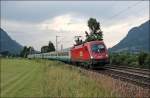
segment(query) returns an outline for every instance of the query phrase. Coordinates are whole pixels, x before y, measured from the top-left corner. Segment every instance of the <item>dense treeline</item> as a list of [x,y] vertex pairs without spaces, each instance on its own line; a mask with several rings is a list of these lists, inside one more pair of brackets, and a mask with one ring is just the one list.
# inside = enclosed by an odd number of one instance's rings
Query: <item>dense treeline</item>
[[[33,47],[29,46],[30,47],[24,46],[23,50],[21,51],[20,56],[21,57],[27,58],[27,57],[29,54],[40,53],[40,52],[35,51]],[[49,46],[42,46],[41,51],[41,53],[47,53],[48,52],[55,51],[55,48],[52,42],[50,41],[48,45]]]
[[150,68],[150,53],[146,53],[142,52],[138,54],[124,53],[110,53],[110,63],[112,64],[119,65],[123,65],[133,67],[146,68]]
[[[32,46],[27,47],[29,46],[24,46],[20,53],[21,54],[13,54],[8,51],[6,51],[0,52],[0,57],[19,57],[28,58],[26,57],[30,54],[40,53],[40,51],[36,51]],[[55,49],[54,45],[50,40],[49,43],[47,46],[42,46],[41,49],[41,53],[45,53],[55,51]]]
[[55,49],[54,45],[50,40],[49,43],[47,46],[42,46],[41,49],[41,53],[45,53],[55,51]]
[[35,52],[34,48],[30,46],[31,47],[24,46],[24,47],[20,54],[20,57],[22,57],[26,58],[28,56],[26,55],[33,54]]
[[4,52],[0,52],[0,57],[18,57],[20,55],[18,54],[13,54],[8,51],[2,51]]

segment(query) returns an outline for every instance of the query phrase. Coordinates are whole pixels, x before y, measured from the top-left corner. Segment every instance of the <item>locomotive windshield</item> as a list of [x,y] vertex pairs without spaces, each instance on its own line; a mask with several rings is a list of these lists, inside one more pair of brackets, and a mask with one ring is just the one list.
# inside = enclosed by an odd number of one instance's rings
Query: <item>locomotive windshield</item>
[[105,49],[105,46],[102,44],[94,44],[96,45],[92,45],[92,51],[95,52],[100,52]]

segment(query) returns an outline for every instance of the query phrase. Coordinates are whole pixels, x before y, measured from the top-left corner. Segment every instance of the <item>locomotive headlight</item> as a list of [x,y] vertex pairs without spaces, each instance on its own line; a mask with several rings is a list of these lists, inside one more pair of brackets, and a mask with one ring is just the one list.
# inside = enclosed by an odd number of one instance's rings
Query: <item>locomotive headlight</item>
[[93,56],[91,56],[91,59],[93,59]]
[[106,57],[108,57],[108,54],[106,54]]

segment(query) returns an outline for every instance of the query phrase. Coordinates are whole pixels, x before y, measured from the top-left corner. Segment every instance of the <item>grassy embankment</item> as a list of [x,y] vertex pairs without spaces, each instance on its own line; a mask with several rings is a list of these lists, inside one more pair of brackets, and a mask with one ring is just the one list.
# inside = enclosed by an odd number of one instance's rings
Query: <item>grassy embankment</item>
[[49,61],[45,60],[37,60],[17,59],[1,59],[1,71],[0,69],[1,75],[1,97],[45,97],[49,96],[54,97],[54,96],[63,97],[100,97],[107,96],[112,97],[116,96],[116,94],[111,92],[111,90],[107,89],[102,86],[104,84],[101,84],[88,77],[78,70],[78,68],[70,67],[69,66],[60,62]]

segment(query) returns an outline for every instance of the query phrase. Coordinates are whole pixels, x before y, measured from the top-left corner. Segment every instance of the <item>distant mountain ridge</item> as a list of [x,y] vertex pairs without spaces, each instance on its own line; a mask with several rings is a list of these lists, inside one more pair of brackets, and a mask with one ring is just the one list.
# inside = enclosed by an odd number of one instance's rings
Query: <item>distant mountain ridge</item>
[[19,54],[23,47],[18,43],[14,40],[10,39],[12,38],[6,33],[8,32],[6,32],[2,29],[0,27],[0,53],[8,51],[6,52],[8,52],[12,54]]
[[135,27],[131,29],[130,30],[125,38],[118,43],[118,44],[108,50],[112,51],[110,52],[119,52],[126,51],[130,52],[143,51],[150,52],[150,28],[149,30],[150,26],[150,20],[148,20],[148,21],[144,23],[137,27]]

